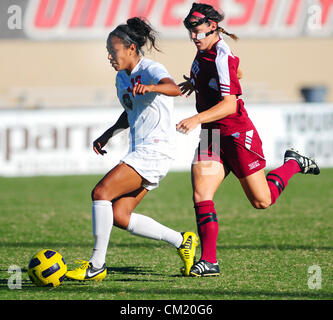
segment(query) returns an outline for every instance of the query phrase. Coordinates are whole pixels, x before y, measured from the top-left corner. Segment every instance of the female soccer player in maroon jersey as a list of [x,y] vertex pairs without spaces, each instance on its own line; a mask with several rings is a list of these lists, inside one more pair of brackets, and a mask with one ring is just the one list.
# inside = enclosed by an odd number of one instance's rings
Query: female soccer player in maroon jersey
[[202,252],[201,258],[190,270],[191,276],[206,276],[219,275],[219,268],[216,257],[216,244],[218,232],[218,222],[213,200],[214,194],[230,171],[238,178],[246,195],[253,206],[258,209],[264,209],[274,204],[292,176],[298,172],[314,174],[319,174],[319,168],[313,160],[300,154],[292,149],[286,151],[283,165],[265,175],[264,170],[266,163],[262,149],[262,142],[255,127],[249,118],[241,98],[242,92],[239,79],[241,73],[239,69],[239,58],[234,56],[226,42],[221,38],[221,33],[225,34],[237,41],[236,36],[227,32],[217,24],[224,19],[224,15],[218,12],[211,5],[194,3],[183,23],[189,32],[191,38],[198,50],[192,66],[190,78],[184,77],[186,81],[179,85],[183,94],[189,95],[195,90],[197,114],[181,121],[177,125],[177,130],[186,134],[201,124],[200,142],[196,151],[191,170],[193,191],[193,198]]

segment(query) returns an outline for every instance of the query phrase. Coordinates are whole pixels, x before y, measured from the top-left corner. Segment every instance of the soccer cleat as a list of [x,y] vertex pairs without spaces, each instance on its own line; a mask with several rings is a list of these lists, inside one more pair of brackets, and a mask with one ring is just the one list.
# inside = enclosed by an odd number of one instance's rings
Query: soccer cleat
[[183,239],[183,241],[181,245],[177,250],[178,255],[180,256],[184,264],[184,272],[181,271],[184,276],[189,276],[189,272],[194,263],[195,254],[196,248],[198,245],[198,238],[196,234],[192,232],[184,232],[186,233],[182,233]]
[[218,276],[220,275],[220,271],[218,263],[213,264],[205,260],[200,260],[200,261],[193,265],[190,271],[190,276],[198,277],[207,276]]
[[293,149],[289,149],[285,151],[284,159],[284,163],[290,160],[295,160],[298,164],[302,173],[305,174],[312,174],[317,175],[321,172],[318,166],[314,160],[308,157],[304,156],[303,156],[297,151]]
[[[180,270],[181,273],[184,277],[185,275],[185,267],[181,267]],[[193,264],[195,264],[196,263],[196,259],[194,256]]]
[[81,264],[81,266],[73,270],[69,271],[66,273],[66,277],[73,280],[85,281],[88,280],[101,281],[106,277],[107,271],[105,263],[102,267],[102,268],[98,269],[94,267],[93,266],[91,262],[83,260],[78,260],[74,262],[78,263],[76,264]]

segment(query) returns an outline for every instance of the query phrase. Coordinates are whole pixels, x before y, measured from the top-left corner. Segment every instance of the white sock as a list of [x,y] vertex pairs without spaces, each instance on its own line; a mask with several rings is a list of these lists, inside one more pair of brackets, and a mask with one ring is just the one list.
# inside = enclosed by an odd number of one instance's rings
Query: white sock
[[140,236],[156,240],[162,240],[167,242],[177,248],[179,248],[183,241],[183,237],[180,232],[171,229],[161,224],[149,217],[140,214],[132,213],[129,224],[127,229],[131,234]]
[[97,268],[101,268],[105,262],[105,258],[108,246],[110,234],[112,229],[113,223],[113,213],[112,204],[110,201],[100,200],[93,201],[92,212],[93,234],[95,241],[93,252],[91,257],[89,261],[92,262],[93,266]]

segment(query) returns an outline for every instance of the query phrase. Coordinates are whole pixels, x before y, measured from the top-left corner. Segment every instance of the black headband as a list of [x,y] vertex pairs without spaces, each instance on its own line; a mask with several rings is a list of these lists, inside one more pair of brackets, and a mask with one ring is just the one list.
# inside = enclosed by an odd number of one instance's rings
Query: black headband
[[187,29],[191,29],[198,26],[203,24],[204,23],[208,22],[209,19],[206,17],[202,18],[198,20],[190,21],[190,18],[193,16],[188,16],[183,22],[185,26]]
[[113,31],[112,31],[110,35],[113,36],[115,36],[131,44],[134,43],[136,46],[139,52],[143,55],[144,55],[144,52],[135,40],[134,40],[125,32],[119,29],[117,31],[117,29]]

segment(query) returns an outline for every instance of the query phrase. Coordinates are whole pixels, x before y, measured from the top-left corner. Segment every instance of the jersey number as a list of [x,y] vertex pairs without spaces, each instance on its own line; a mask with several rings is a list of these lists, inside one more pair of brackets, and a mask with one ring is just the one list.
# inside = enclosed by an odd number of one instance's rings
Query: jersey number
[[[133,107],[133,103],[130,98],[130,95],[128,94],[124,94],[122,98],[123,100],[123,102],[128,109],[132,109]],[[141,75],[137,75],[135,79],[133,78],[131,78],[132,90],[131,87],[129,87],[127,89],[128,92],[131,93],[135,85],[137,85],[141,83]]]

